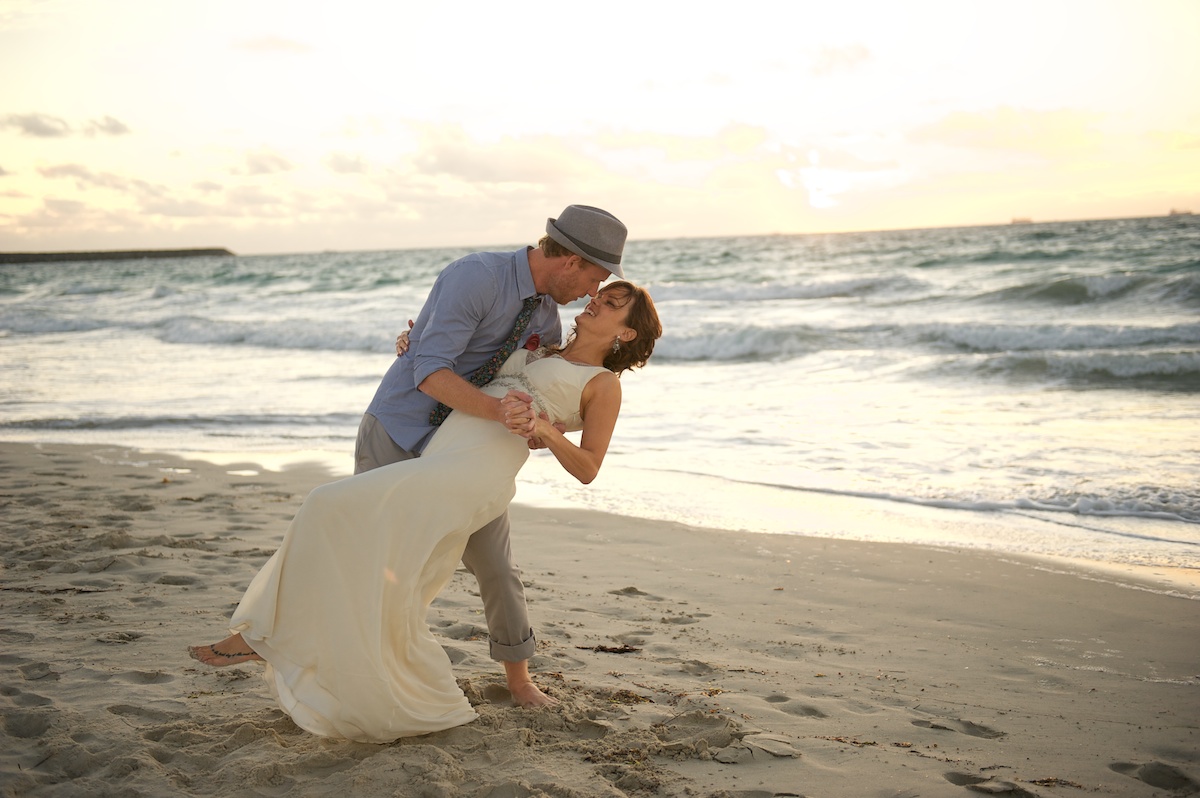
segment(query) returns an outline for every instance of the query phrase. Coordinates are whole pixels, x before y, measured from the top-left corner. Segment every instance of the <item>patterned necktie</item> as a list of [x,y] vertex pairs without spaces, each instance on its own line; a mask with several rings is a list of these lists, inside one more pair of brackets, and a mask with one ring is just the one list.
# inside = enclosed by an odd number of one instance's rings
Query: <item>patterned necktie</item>
[[[520,338],[528,326],[534,310],[540,302],[541,296],[536,294],[525,299],[512,330],[500,349],[491,356],[487,361],[468,376],[467,381],[479,387],[490,382],[516,348]],[[429,415],[429,423],[433,426],[439,426],[453,409],[440,402]]]

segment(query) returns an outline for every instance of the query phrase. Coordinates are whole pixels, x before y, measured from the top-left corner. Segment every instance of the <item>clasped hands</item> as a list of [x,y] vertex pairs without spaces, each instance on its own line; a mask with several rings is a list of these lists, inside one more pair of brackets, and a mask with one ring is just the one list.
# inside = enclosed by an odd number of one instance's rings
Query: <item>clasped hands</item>
[[[535,434],[538,417],[532,406],[532,397],[523,392],[513,390],[500,400],[505,412],[505,425],[512,433],[526,438],[530,449],[540,449],[546,446],[541,437]],[[398,335],[396,341],[396,356],[402,356],[407,352],[410,343],[409,333],[406,329]],[[555,423],[551,425],[560,432],[565,432],[565,425]],[[542,413],[539,417],[549,423],[548,415]],[[409,320],[409,329],[413,328],[413,321]]]
[[[538,434],[538,419],[550,424],[548,417],[545,413],[537,414],[532,406],[532,397],[522,391],[510,390],[500,401],[504,410],[506,427],[512,433],[526,438],[531,449],[545,448],[545,444]],[[564,424],[551,424],[561,432],[565,430]]]

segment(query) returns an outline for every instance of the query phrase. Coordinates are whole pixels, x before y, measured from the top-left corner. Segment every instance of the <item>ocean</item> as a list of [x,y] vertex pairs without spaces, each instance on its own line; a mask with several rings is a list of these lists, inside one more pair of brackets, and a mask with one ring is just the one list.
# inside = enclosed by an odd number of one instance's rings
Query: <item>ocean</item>
[[[652,291],[666,330],[648,367],[623,377],[625,401],[608,459],[592,486],[579,486],[545,453],[536,453],[521,475],[517,501],[543,506],[576,506],[718,528],[940,544],[1200,572],[1200,216],[855,233],[630,241],[625,253],[626,274]],[[349,474],[357,423],[394,355],[393,338],[417,312],[439,269],[472,249],[515,249],[521,241],[463,248],[0,265],[0,440],[108,444],[206,459],[241,467],[248,461],[275,468],[308,459],[327,464],[334,476]],[[883,523],[848,529],[814,513],[850,500],[939,519],[915,542],[911,525]],[[565,329],[582,309],[582,302],[561,309]]]

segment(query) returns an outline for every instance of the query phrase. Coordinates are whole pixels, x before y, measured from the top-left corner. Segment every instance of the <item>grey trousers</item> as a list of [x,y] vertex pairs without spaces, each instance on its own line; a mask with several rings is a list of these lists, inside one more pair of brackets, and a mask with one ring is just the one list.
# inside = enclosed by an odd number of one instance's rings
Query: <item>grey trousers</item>
[[[462,557],[463,564],[477,579],[489,632],[491,658],[498,661],[520,662],[531,658],[536,648],[536,639],[530,624],[521,575],[511,553],[508,511],[471,535]],[[355,452],[355,474],[418,456],[396,445],[374,416],[365,413],[358,431]]]

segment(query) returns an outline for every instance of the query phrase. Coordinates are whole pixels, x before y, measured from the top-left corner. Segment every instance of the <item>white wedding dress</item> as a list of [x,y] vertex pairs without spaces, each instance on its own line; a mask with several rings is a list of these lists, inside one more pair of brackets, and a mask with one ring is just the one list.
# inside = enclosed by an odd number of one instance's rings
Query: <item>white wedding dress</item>
[[[252,580],[230,623],[266,661],[266,679],[281,708],[301,727],[316,734],[375,743],[442,730],[471,721],[477,716],[457,685],[448,658],[426,624],[427,608],[455,572],[470,534],[503,512],[515,493],[515,475],[528,457],[527,442],[498,423],[453,412],[433,437],[421,457],[372,470],[315,489],[302,504],[278,550]],[[583,386],[604,369],[574,364],[556,355],[533,360],[529,351],[518,349],[484,391],[499,398],[512,388],[534,395],[537,408],[571,429],[580,428],[579,407]]]

